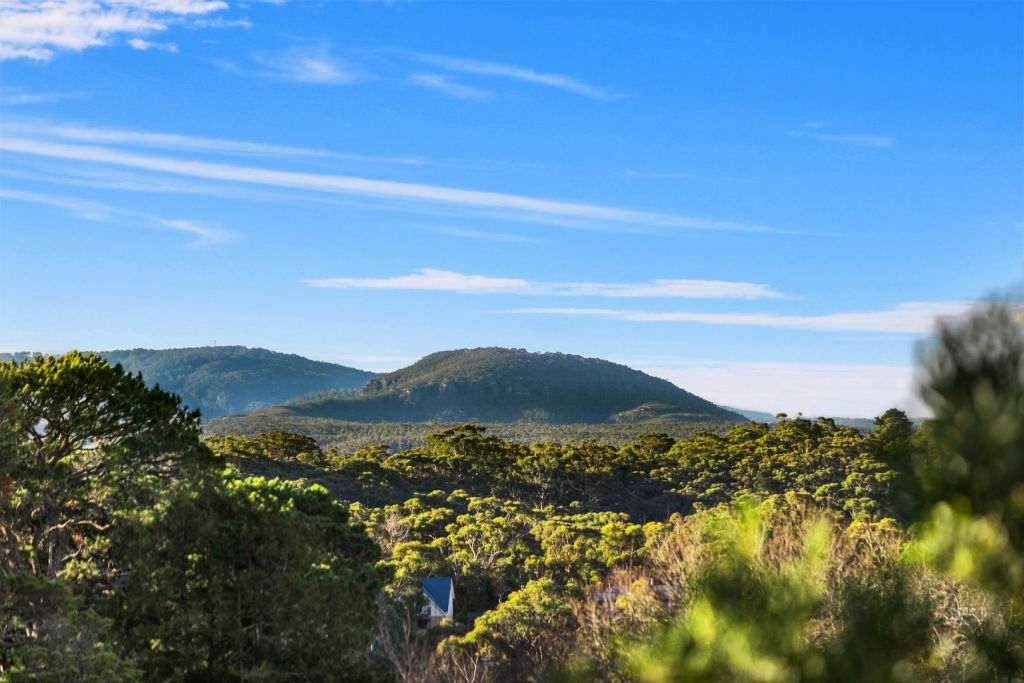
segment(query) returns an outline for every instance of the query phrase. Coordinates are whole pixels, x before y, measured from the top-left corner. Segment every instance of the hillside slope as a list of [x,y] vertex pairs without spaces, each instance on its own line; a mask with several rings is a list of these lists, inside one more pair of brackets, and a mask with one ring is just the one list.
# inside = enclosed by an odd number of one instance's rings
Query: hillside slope
[[[331,363],[310,360],[301,356],[239,346],[217,346],[156,350],[144,348],[96,352],[110,363],[121,363],[128,372],[141,372],[148,385],[158,384],[164,389],[180,395],[184,404],[192,408],[199,408],[205,418],[237,414],[253,411],[313,392],[354,392],[376,374]],[[33,354],[0,354],[0,359],[20,359]]]
[[369,381],[355,396],[341,399],[295,401],[263,411],[265,415],[318,417],[355,421],[402,421],[406,422],[439,421],[531,422],[556,424],[641,422],[650,420],[719,421],[743,421],[743,417],[723,409],[664,380],[608,361],[558,353],[531,353],[521,349],[479,348],[438,352],[425,357],[410,366]]

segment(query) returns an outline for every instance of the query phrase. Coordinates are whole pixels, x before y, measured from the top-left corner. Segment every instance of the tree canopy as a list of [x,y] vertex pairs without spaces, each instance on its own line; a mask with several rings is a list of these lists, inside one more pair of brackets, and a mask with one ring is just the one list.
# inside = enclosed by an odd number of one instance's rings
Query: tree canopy
[[[369,644],[376,618],[375,597],[382,580],[375,566],[379,551],[359,525],[350,525],[347,510],[321,489],[296,483],[237,477],[200,440],[199,414],[182,408],[178,398],[93,355],[74,352],[58,357],[37,357],[0,364],[0,679],[109,681],[194,679],[289,680],[297,670],[310,680],[369,673]],[[267,448],[276,453],[296,447],[294,440],[267,438]],[[339,655],[324,659],[323,647],[341,643]]]

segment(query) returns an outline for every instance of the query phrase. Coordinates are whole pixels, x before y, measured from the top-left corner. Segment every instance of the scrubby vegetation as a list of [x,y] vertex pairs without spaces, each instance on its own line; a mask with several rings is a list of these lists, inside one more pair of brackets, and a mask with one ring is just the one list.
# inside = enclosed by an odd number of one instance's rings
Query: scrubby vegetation
[[[738,425],[723,434],[702,431],[678,441],[660,432],[642,436],[618,448],[593,440],[574,442],[538,442],[529,446],[490,435],[482,425],[459,425],[426,435],[422,446],[394,452],[384,446],[368,446],[349,454],[333,448],[321,449],[313,437],[280,431],[251,436],[221,435],[207,437],[206,444],[247,472],[307,478],[323,485],[344,501],[374,504],[402,503],[418,492],[441,492],[446,496],[462,491],[471,496],[504,498],[535,509],[556,506],[589,511],[618,511],[642,521],[665,518],[727,502],[745,493],[768,495],[793,490],[806,490],[815,501],[859,520],[896,514],[888,496],[897,475],[876,438],[823,419],[814,421],[798,418],[771,427],[761,424]],[[883,431],[910,440],[913,426],[900,411],[891,411],[878,419]]]
[[[323,446],[344,453],[351,453],[366,446],[384,445],[394,452],[421,446],[426,436],[462,424],[458,422],[352,422],[334,419],[285,416],[276,413],[259,412],[204,421],[203,430],[206,435],[256,435],[267,432],[282,431],[310,436]],[[736,422],[652,420],[640,423],[612,424],[550,424],[531,422],[500,423],[478,422],[490,435],[527,445],[538,442],[570,442],[595,441],[617,448],[648,434],[663,433],[677,440],[699,432],[723,433],[735,426]]]
[[[92,357],[70,356],[2,366],[5,397],[0,509],[5,532],[0,671],[14,680],[390,680],[413,681],[1015,681],[1024,676],[1024,340],[1010,312],[994,307],[961,326],[942,329],[925,362],[933,420],[918,428],[897,409],[879,416],[870,435],[825,419],[791,419],[677,436],[654,432],[616,446],[591,440],[522,444],[470,423],[436,431],[414,447],[396,450],[380,444],[346,452],[301,434],[211,435],[200,445],[196,419],[172,399]],[[421,577],[454,577],[455,618],[426,629],[418,627]]]

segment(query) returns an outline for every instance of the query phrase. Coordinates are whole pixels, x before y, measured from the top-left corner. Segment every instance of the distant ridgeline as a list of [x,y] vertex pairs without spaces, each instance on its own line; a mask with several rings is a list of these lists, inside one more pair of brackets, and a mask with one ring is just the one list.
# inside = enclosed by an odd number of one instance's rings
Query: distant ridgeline
[[742,422],[745,418],[686,391],[669,382],[609,361],[559,353],[531,353],[521,349],[481,348],[436,352],[405,368],[372,379],[352,397],[299,399],[259,412],[264,416],[325,418],[358,422],[414,422],[437,421],[525,422],[555,424],[633,423],[658,420]]
[[[165,390],[178,394],[186,406],[199,409],[205,418],[244,413],[277,404],[302,395],[323,391],[322,396],[335,396],[353,393],[376,374],[340,365],[312,360],[296,355],[239,346],[218,346],[159,350],[141,349],[96,352],[112,364],[119,363],[131,373],[141,372],[148,385],[158,384]],[[0,354],[0,360],[23,359],[35,353]]]
[[[602,438],[611,442],[627,441],[635,437],[628,425],[647,425],[682,437],[693,430],[685,424],[727,425],[748,420],[769,423],[776,422],[772,414],[713,404],[664,380],[609,361],[559,353],[533,353],[520,349],[490,347],[436,352],[403,369],[382,375],[353,368],[264,349],[239,346],[219,346],[156,350],[143,348],[95,352],[112,364],[119,363],[130,373],[141,372],[147,383],[179,395],[186,406],[200,409],[204,419],[244,416],[206,426],[211,433],[235,430],[246,433],[285,428],[326,439],[363,440],[366,423],[407,423],[396,443],[405,445],[431,431],[414,427],[424,423],[479,422],[492,424],[505,438],[527,437],[496,425],[622,426],[626,432],[592,434],[578,429],[544,436],[567,438]],[[872,419],[836,417],[835,423],[869,431],[874,427]],[[0,353],[0,361],[24,360],[37,352]]]

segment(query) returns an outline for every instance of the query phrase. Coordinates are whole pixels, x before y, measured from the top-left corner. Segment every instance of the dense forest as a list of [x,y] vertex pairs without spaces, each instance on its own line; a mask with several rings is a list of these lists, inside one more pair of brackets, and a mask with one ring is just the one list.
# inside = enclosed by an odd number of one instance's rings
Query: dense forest
[[[384,445],[393,451],[405,450],[422,444],[428,435],[461,424],[448,422],[351,422],[326,418],[290,417],[257,412],[250,414],[220,418],[202,422],[205,435],[255,435],[266,432],[284,431],[311,437],[324,447],[343,452],[353,452],[367,446]],[[475,423],[484,427],[489,435],[527,445],[537,442],[597,441],[617,448],[650,433],[662,433],[677,439],[702,431],[722,434],[734,426],[736,422],[696,422],[676,420],[653,420],[648,422],[617,424],[550,424],[530,422],[500,423]]]
[[[368,681],[1014,681],[1024,676],[1024,337],[1012,311],[992,306],[964,323],[942,327],[924,360],[925,396],[935,418],[918,427],[897,409],[883,413],[869,434],[827,419],[785,418],[773,425],[748,423],[678,435],[651,430],[617,445],[592,439],[523,443],[474,424],[448,426],[401,450],[378,444],[349,451],[288,431],[201,436],[198,414],[182,408],[178,399],[91,354],[39,357],[0,365],[0,525],[0,676],[11,680]],[[455,592],[452,618],[423,626],[421,579],[450,576]]]

